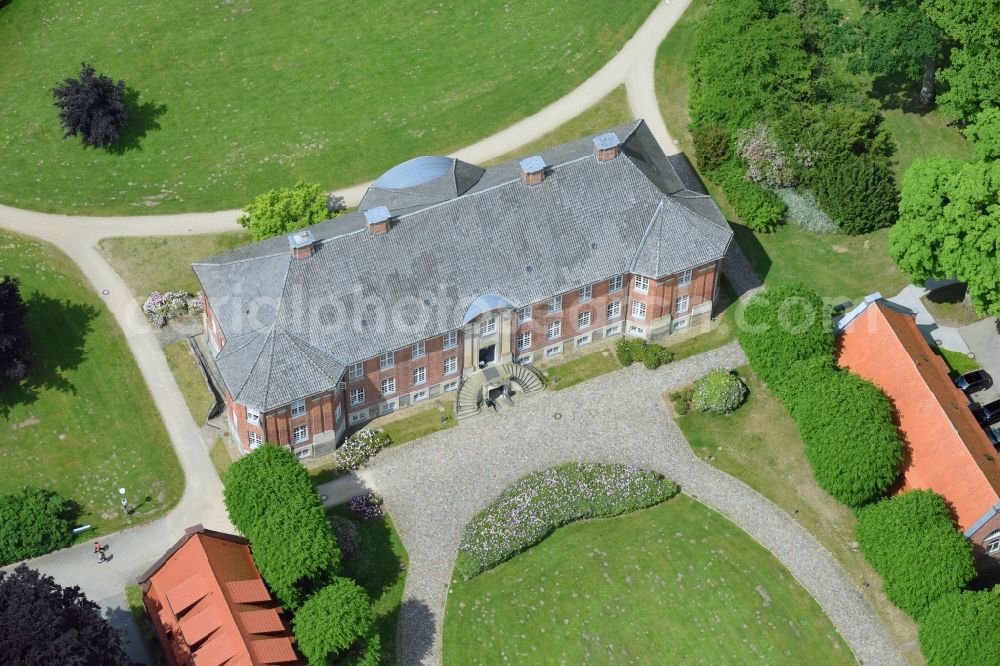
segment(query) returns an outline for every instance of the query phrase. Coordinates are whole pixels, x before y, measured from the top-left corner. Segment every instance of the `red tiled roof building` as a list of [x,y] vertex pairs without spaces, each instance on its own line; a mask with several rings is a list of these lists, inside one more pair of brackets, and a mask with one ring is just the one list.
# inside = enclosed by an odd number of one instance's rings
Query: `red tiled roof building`
[[934,353],[917,326],[913,315],[873,294],[839,324],[838,364],[877,385],[892,401],[905,446],[901,481],[897,486],[897,493],[915,489],[931,489],[944,497],[951,507],[958,527],[973,544],[980,562],[986,554],[1000,556],[1000,456],[974,417],[967,396],[954,385],[944,360]]
[[248,541],[240,537],[205,529],[199,525],[187,529],[184,537],[139,579],[146,610],[157,632],[171,666],[239,666],[304,663],[294,648],[292,633],[279,604],[269,593],[253,561]]

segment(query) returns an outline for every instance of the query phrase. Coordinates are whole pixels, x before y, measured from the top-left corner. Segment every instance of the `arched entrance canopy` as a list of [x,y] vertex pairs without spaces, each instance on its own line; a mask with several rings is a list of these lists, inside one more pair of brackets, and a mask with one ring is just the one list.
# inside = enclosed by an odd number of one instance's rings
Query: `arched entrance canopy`
[[466,311],[463,321],[463,325],[467,324],[482,314],[495,309],[504,308],[516,308],[517,306],[502,296],[495,294],[486,294],[480,296],[473,301]]

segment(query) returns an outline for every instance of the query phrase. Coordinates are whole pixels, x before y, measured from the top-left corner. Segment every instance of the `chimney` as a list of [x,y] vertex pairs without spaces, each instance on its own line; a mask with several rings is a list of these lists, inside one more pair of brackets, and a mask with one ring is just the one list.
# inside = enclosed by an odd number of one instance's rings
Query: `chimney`
[[391,216],[389,210],[386,206],[379,206],[368,210],[364,213],[369,232],[374,235],[379,235],[387,233],[391,227]]
[[618,156],[620,152],[620,143],[618,137],[613,133],[610,132],[599,135],[593,139],[597,160],[602,162],[612,160]]
[[545,161],[539,156],[531,156],[520,161],[521,173],[522,178],[525,184],[529,186],[533,186],[542,183],[545,177]]
[[307,229],[303,229],[287,236],[293,258],[299,260],[311,257],[315,251],[315,241],[311,232]]

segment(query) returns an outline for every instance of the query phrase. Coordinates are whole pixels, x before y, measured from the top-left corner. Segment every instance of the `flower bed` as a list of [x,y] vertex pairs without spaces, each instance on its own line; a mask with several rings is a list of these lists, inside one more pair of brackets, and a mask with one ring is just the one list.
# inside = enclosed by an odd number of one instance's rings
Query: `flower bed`
[[677,493],[677,485],[656,473],[625,465],[608,465],[588,463],[570,463],[525,476],[504,490],[498,498],[476,515],[466,527],[459,549],[455,570],[467,579],[490,569],[542,540],[558,527],[581,519],[616,516],[660,503]]
[[382,497],[374,493],[356,495],[351,497],[348,502],[348,508],[354,513],[358,514],[365,520],[373,520],[383,515],[383,501]]
[[340,471],[357,470],[374,454],[391,443],[391,439],[384,431],[367,428],[363,428],[350,436],[341,447],[337,449],[335,459],[336,468]]
[[152,324],[158,327],[163,327],[170,320],[178,316],[190,313],[197,313],[203,311],[200,299],[185,291],[174,291],[162,293],[153,290],[142,306],[142,310]]

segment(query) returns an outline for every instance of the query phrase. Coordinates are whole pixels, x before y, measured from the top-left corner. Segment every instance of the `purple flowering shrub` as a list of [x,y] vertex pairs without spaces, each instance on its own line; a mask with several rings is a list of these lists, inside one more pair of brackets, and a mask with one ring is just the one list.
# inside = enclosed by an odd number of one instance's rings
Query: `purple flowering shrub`
[[331,525],[340,551],[343,558],[351,556],[357,553],[360,547],[360,535],[358,525],[353,521],[340,515],[335,515],[330,518]]
[[202,304],[200,298],[196,297],[185,291],[179,291],[163,292],[153,291],[143,304],[142,309],[147,318],[157,327],[164,327],[169,320],[181,315],[189,313],[197,313],[202,311]]
[[383,431],[367,428],[363,428],[347,438],[343,445],[338,448],[335,455],[335,466],[339,471],[357,470],[373,455],[390,444],[392,439]]
[[373,520],[378,518],[383,515],[383,499],[378,495],[373,493],[352,496],[348,502],[348,508],[354,513],[358,514],[365,520]]
[[455,570],[467,579],[490,569],[539,542],[560,526],[582,519],[617,516],[663,502],[678,492],[677,485],[658,474],[628,465],[612,465],[588,463],[570,463],[527,475],[504,490],[498,498],[476,515],[466,527],[459,549]]

